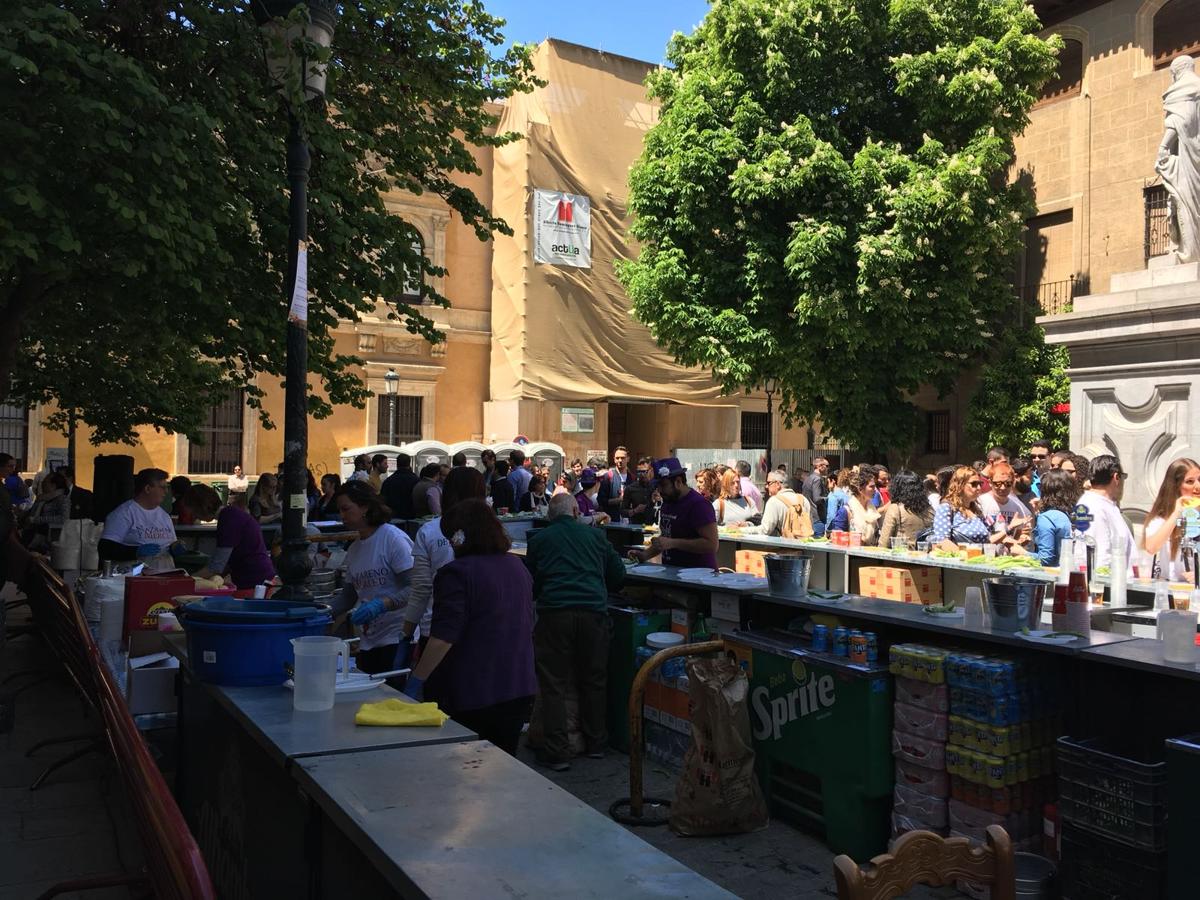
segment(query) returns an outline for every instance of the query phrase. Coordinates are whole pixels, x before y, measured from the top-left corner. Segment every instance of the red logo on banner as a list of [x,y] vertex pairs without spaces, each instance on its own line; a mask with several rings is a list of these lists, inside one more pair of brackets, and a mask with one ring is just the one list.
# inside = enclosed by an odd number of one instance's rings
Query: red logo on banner
[[557,221],[561,223],[573,223],[573,208],[572,204],[564,200],[559,200],[557,206]]

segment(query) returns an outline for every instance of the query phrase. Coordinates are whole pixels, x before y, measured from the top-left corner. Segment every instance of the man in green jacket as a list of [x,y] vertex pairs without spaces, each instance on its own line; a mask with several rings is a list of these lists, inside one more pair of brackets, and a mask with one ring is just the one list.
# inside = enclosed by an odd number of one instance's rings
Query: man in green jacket
[[532,575],[538,616],[534,632],[534,651],[545,737],[538,761],[556,771],[568,770],[571,754],[567,724],[566,697],[572,682],[577,688],[582,732],[588,757],[602,759],[607,743],[606,720],[606,687],[610,627],[607,609],[608,592],[619,589],[624,579],[624,564],[603,531],[578,522],[579,506],[569,493],[552,497],[548,510],[549,525],[531,533],[525,559]]

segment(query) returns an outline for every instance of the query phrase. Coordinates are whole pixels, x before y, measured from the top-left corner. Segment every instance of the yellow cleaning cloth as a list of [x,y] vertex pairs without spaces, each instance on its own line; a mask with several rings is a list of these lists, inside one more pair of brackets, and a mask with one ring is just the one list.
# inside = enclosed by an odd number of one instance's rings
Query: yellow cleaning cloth
[[416,703],[406,702],[396,699],[390,699],[382,701],[362,704],[355,716],[355,723],[359,725],[382,726],[441,727],[450,716],[438,709],[437,704],[433,702]]

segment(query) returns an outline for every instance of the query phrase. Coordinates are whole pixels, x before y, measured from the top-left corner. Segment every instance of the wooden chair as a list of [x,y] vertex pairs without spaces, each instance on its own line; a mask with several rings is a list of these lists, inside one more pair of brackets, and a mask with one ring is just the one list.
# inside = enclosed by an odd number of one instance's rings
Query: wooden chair
[[847,854],[835,857],[834,866],[839,900],[890,900],[905,893],[917,884],[941,886],[963,879],[990,885],[992,900],[1015,900],[1015,871],[1014,852],[1010,838],[1002,826],[992,825],[987,828],[987,844],[975,847],[967,838],[943,838],[930,831],[914,831],[903,835],[896,842],[892,852],[875,857],[862,869]]

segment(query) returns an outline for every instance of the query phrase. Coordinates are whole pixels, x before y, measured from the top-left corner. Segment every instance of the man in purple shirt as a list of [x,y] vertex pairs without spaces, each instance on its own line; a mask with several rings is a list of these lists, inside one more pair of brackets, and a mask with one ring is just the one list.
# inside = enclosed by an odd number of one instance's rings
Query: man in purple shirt
[[658,481],[658,489],[663,501],[660,516],[661,534],[652,539],[650,546],[640,551],[630,551],[630,557],[642,561],[663,554],[663,562],[668,565],[684,567],[705,567],[717,569],[716,554],[719,540],[714,507],[687,484],[687,472],[677,458],[670,457],[654,462],[654,474]]

